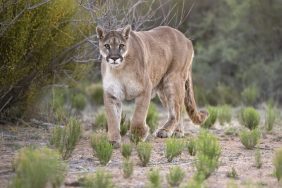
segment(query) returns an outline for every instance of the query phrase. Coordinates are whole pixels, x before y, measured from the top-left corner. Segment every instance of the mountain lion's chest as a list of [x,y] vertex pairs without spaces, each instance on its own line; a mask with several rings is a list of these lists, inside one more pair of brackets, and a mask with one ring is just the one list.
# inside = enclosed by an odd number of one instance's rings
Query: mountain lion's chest
[[139,95],[143,90],[143,87],[141,83],[137,78],[135,73],[133,72],[129,72],[122,74],[116,74],[112,73],[109,69],[106,69],[105,73],[103,76],[103,86],[104,90],[120,100],[125,100],[123,99],[129,100],[133,99]]

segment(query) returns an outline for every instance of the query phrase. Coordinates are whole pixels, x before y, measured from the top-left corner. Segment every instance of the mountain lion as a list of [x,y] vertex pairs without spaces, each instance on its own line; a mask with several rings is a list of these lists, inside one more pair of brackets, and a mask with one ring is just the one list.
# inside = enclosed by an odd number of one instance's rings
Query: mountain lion
[[108,128],[108,136],[109,140],[115,147],[119,147],[121,139],[120,132],[120,123],[122,108],[122,100],[128,100],[135,99],[135,108],[131,122],[130,132],[139,135],[143,140],[148,136],[149,128],[146,124],[146,117],[151,98],[157,93],[164,107],[168,108],[168,119],[166,123],[156,131],[156,136],[163,138],[170,137],[173,133],[177,136],[184,136],[183,127],[180,121],[181,112],[184,103],[187,112],[194,124],[200,124],[204,122],[209,114],[205,111],[197,111],[196,103],[194,97],[192,81],[192,61],[194,53],[193,49],[192,42],[179,31],[173,28],[165,26],[160,26],[148,31],[132,31],[130,25],[118,30],[110,31],[106,31],[102,28],[98,26],[96,30],[99,41],[99,48],[102,59],[101,72],[102,70],[104,97],[104,104],[107,118]]

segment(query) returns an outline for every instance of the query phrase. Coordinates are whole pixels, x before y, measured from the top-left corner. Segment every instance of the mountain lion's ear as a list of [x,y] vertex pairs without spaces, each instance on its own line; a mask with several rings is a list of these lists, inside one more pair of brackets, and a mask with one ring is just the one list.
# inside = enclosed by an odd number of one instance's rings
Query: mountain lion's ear
[[96,28],[97,37],[100,39],[103,39],[104,35],[104,29],[102,27],[98,26]]
[[126,39],[128,39],[131,29],[131,25],[128,25],[123,29],[122,34],[125,38]]

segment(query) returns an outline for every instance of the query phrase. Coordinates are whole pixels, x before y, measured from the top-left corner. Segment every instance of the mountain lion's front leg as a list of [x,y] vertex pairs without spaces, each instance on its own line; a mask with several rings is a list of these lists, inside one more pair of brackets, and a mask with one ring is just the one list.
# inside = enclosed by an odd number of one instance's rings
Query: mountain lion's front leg
[[120,133],[120,124],[122,108],[121,109],[122,104],[120,100],[112,95],[107,93],[105,93],[104,96],[104,104],[106,113],[108,130],[108,138],[111,143],[112,143],[114,148],[116,148],[120,147],[121,138]]
[[143,141],[146,140],[147,137],[149,133],[149,128],[146,123],[146,119],[147,113],[149,106],[151,98],[151,89],[147,89],[142,95],[138,96],[135,100],[135,109],[131,123],[131,134],[133,134],[137,136],[143,140]]

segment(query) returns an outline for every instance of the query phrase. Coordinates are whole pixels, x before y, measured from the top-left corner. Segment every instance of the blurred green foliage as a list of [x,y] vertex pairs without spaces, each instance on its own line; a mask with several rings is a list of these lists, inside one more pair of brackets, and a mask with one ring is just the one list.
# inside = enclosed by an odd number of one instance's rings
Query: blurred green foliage
[[75,118],[74,117],[70,117],[64,127],[56,126],[52,131],[52,132],[50,140],[50,144],[55,146],[54,147],[61,153],[63,160],[68,159],[71,155],[73,150],[74,150],[76,145],[81,137],[82,129],[80,122]]
[[150,104],[147,115],[146,119],[146,123],[147,123],[150,129],[150,133],[152,134],[157,129],[158,125],[157,122],[158,124],[159,117],[159,113],[155,104],[154,103],[150,103]]
[[90,98],[90,101],[94,103],[94,104],[101,105],[103,104],[103,87],[101,83],[97,83],[99,84],[93,84],[89,86],[86,88],[86,92]]
[[[58,82],[57,78],[54,81],[54,75],[67,72],[73,76],[73,78],[78,78],[88,65],[84,65],[67,62],[62,63],[65,58],[75,53],[75,49],[68,51],[72,53],[66,53],[67,49],[72,49],[71,47],[83,39],[84,34],[86,34],[96,26],[88,25],[83,22],[73,22],[78,13],[82,13],[82,10],[76,0],[64,0],[50,1],[41,5],[39,4],[43,1],[37,0],[26,1],[24,0],[19,0],[14,3],[4,2],[1,3],[2,10],[0,13],[0,21],[9,25],[5,30],[1,30],[0,39],[0,60],[1,64],[0,69],[1,73],[0,78],[0,93],[1,97],[5,93],[7,97],[11,98],[10,103],[4,108],[9,108],[9,106],[24,105],[26,110],[37,96],[42,87],[52,82]],[[1,108],[4,106],[2,101],[0,101]],[[12,87],[11,93],[8,93]]]
[[214,107],[210,106],[209,105],[208,110],[209,115],[207,119],[201,126],[202,127],[208,129],[212,127],[215,123],[217,119],[218,115],[218,111],[217,107]]
[[[183,32],[194,43],[195,56],[193,67],[193,76],[196,101],[203,106],[208,104],[213,106],[226,104],[233,105],[241,104],[242,99],[246,104],[262,102],[270,98],[282,104],[282,68],[281,64],[282,56],[281,52],[282,46],[282,2],[278,0],[261,1],[245,0],[224,0],[220,1],[210,0],[193,1],[195,0],[147,1],[136,4],[137,10],[125,7],[138,0],[110,1],[98,1],[90,0],[88,4],[95,7],[96,12],[87,11],[83,8],[84,2],[76,0],[64,0],[50,1],[36,8],[30,8],[41,0],[33,0],[27,1],[19,0],[14,3],[7,1],[1,2],[0,22],[4,24],[6,30],[0,30],[0,72],[0,93],[1,98],[12,87],[13,89],[8,96],[0,99],[0,110],[2,114],[2,107],[9,100],[9,105],[5,106],[5,110],[17,117],[28,108],[32,108],[30,104],[38,94],[39,89],[52,82],[65,81],[68,73],[75,79],[82,76],[88,77],[91,82],[96,75],[87,75],[91,64],[85,63],[73,63],[73,55],[77,53],[83,58],[86,54],[82,48],[70,48],[74,45],[92,35],[97,24],[103,23],[113,28],[120,27],[128,23],[133,25],[136,30],[145,30],[161,25],[168,25],[176,28]],[[101,84],[96,86],[87,88],[86,93],[95,104],[102,104],[102,95]],[[116,8],[109,14],[107,5],[111,2]],[[98,55],[98,51],[95,46],[93,54]],[[153,17],[145,16],[153,12]],[[131,9],[131,13],[125,12]],[[68,62],[63,62],[67,58]]]
[[60,187],[64,180],[65,173],[67,169],[67,165],[61,160],[59,153],[53,150],[46,148],[40,148],[36,149],[30,148],[23,148],[17,153],[16,158],[14,163],[16,175],[12,179],[10,187],[13,188],[32,188],[47,187],[50,185],[55,188]]
[[250,105],[254,105],[255,102],[259,96],[259,92],[256,86],[254,85],[247,87],[243,90],[241,94],[242,96],[243,102],[247,105],[252,106]]
[[[184,22],[180,27],[180,30],[185,31],[188,37],[192,39],[195,47],[195,60],[193,66],[194,84],[196,87],[195,92],[199,102],[204,99],[212,105],[223,104],[222,97],[213,91],[219,85],[224,86],[229,98],[225,99],[225,103],[234,105],[239,103],[240,93],[247,87],[254,84],[260,92],[260,97],[256,102],[271,98],[281,101],[282,83],[281,65],[282,57],[281,51],[282,47],[282,22],[280,21],[282,16],[282,2],[279,0],[261,1],[245,0],[224,0],[220,1],[202,0],[196,2],[188,17],[188,21]],[[185,1],[187,10],[193,4],[193,0]],[[180,0],[179,4],[180,7],[182,0]]]
[[85,95],[84,95],[81,93],[76,93],[72,95],[71,100],[72,107],[73,107],[78,110],[83,110],[86,106],[86,100]]
[[230,106],[228,105],[221,105],[223,106],[219,106],[217,107],[218,111],[218,120],[220,124],[220,125],[224,125],[224,123],[229,123],[231,122],[232,114],[232,110]]

